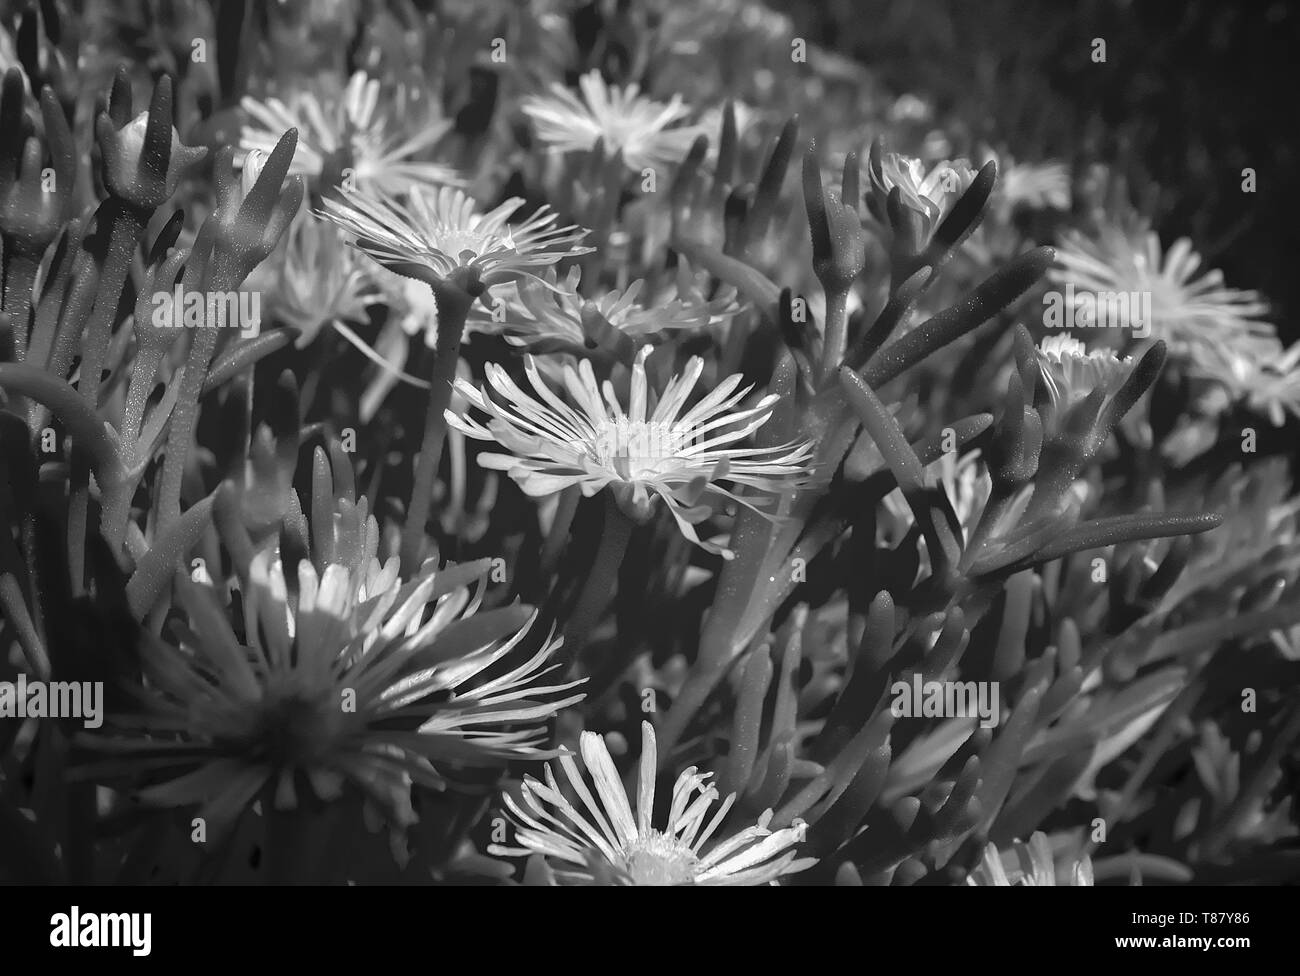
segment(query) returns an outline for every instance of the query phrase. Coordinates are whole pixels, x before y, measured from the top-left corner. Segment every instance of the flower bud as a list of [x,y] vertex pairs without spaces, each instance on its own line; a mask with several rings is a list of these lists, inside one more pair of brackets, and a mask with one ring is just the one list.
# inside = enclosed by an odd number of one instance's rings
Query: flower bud
[[151,106],[120,128],[115,128],[109,113],[101,113],[96,122],[96,135],[103,158],[103,181],[110,195],[139,210],[153,211],[174,193],[184,171],[204,158],[207,149],[183,146],[173,124],[171,81],[165,76],[156,86]]

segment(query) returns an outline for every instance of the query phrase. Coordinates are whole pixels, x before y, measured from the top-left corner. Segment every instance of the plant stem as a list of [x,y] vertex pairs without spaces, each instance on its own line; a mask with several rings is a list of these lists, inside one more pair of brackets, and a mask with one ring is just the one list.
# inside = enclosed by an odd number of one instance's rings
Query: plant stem
[[826,323],[824,337],[822,361],[822,382],[832,378],[834,373],[844,359],[847,346],[847,291],[834,290],[826,294]]
[[581,495],[578,486],[571,486],[560,491],[551,528],[544,542],[540,558],[540,571],[545,574],[553,573],[557,567],[564,544],[568,538]]
[[691,671],[668,711],[663,725],[657,732],[660,746],[659,757],[660,770],[668,768],[671,752],[683,735],[691,719],[703,705],[722,676],[722,670],[714,667],[711,661],[703,669],[698,666]]
[[[193,331],[177,401],[170,420],[161,476],[156,493],[158,517],[157,531],[161,533],[179,518],[185,467],[198,418],[202,393],[215,352],[218,339],[217,329],[203,328]],[[186,291],[211,292],[233,290],[241,284],[248,271],[241,271],[237,260],[229,251],[213,244],[208,252],[197,240],[190,253],[206,255],[202,260],[188,262],[182,280],[182,288]],[[205,221],[198,239],[202,242],[211,223]]]
[[424,553],[426,526],[431,508],[433,491],[446,434],[445,411],[449,406],[458,363],[461,339],[473,296],[457,284],[449,281],[431,282],[438,313],[437,346],[430,376],[430,386],[421,448],[418,457],[410,502],[400,544],[401,571],[405,577],[417,572]]
[[217,335],[215,328],[194,329],[181,383],[181,388],[169,427],[161,476],[157,489],[158,507],[157,531],[162,532],[180,517],[181,494],[185,465],[197,419],[201,389],[215,350]]
[[170,583],[176,567],[183,564],[188,554],[200,540],[204,532],[212,523],[216,492],[192,505],[167,531],[158,530],[149,551],[139,561],[125,588],[127,602],[135,619],[142,620],[156,604]]
[[[22,589],[14,573],[6,571],[0,574],[0,608],[10,622],[31,674],[42,680],[47,680],[51,673],[49,657],[24,599]],[[9,547],[14,546],[10,540]]]
[[[148,215],[115,201],[101,215],[111,220],[110,236],[104,266],[99,277],[99,288],[87,328],[78,389],[92,411],[97,411],[102,372],[111,337],[113,323],[137,242],[144,232]],[[68,541],[69,563],[73,593],[80,593],[84,579],[86,533],[88,526],[89,491],[89,466],[74,460],[69,502]]]
[[299,807],[288,810],[276,810],[274,786],[268,785],[261,797],[263,815],[265,822],[265,861],[267,882],[273,885],[300,884],[310,880],[308,876],[313,854],[311,841],[315,833],[313,829],[316,818],[311,811]]
[[29,317],[32,301],[32,290],[39,263],[39,253],[33,256],[11,241],[6,241],[6,251],[13,247],[12,256],[6,254],[4,273],[4,287],[3,310],[11,315],[14,333],[14,354],[16,363],[25,361],[29,334]]
[[98,291],[87,329],[78,390],[93,408],[97,407],[98,394],[104,363],[111,337],[113,323],[127,278],[136,245],[146,226],[147,215],[119,203],[107,208],[104,216],[111,220],[111,231],[104,265],[98,280]]
[[[143,429],[145,412],[152,392],[153,380],[165,352],[164,346],[137,344],[137,354],[128,388],[120,436],[120,447],[125,468],[135,468],[141,459],[135,456],[136,446]],[[113,500],[104,500],[101,518],[101,529],[114,554],[119,552],[126,536],[135,479],[132,479],[130,486],[115,494]]]
[[[98,280],[98,269],[88,252],[81,251],[75,260],[69,287],[56,315],[48,353],[33,359],[37,350],[29,346],[29,365],[36,366],[65,385],[67,377],[93,307]],[[33,402],[31,406],[29,428],[35,437],[49,421],[49,410],[41,403]]]
[[564,657],[571,662],[577,660],[602,612],[607,605],[618,576],[634,526],[633,520],[622,511],[612,493],[606,491],[605,515],[599,546],[575,608],[569,617],[565,630]]

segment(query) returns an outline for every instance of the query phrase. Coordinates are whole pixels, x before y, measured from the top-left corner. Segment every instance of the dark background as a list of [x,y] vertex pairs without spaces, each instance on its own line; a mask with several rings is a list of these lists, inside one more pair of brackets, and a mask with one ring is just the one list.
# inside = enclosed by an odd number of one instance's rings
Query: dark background
[[[1300,90],[1300,3],[1066,0],[768,0],[792,18],[808,40],[860,60],[892,91],[928,95],[939,109],[939,124],[964,125],[973,137],[1006,145],[1018,159],[1090,157],[1117,163],[1129,176],[1136,193],[1152,193],[1154,223],[1166,248],[1179,236],[1191,236],[1207,267],[1221,267],[1231,287],[1259,289],[1274,305],[1273,319],[1285,344],[1299,339],[1300,276],[1297,272],[1300,158],[1297,95]],[[1257,193],[1241,192],[1244,167],[1257,171]],[[1106,39],[1106,64],[1092,63],[1092,39]]]

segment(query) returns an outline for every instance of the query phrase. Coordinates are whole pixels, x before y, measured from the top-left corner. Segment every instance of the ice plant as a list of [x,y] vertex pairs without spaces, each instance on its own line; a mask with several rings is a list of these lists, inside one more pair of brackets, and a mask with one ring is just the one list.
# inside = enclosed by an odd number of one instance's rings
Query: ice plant
[[331,325],[369,356],[370,350],[345,323],[366,322],[368,308],[379,300],[378,290],[357,252],[345,245],[337,228],[301,211],[289,230],[284,250],[269,270],[277,276],[278,287],[271,289],[270,310],[275,317],[299,330],[296,346],[303,348],[310,344],[324,326]]
[[[111,195],[140,210],[150,210],[158,206],[172,194],[185,170],[200,161],[206,154],[206,150],[183,145],[175,128],[161,129],[167,123],[170,103],[162,111],[154,107],[140,113],[123,126],[115,127],[107,114],[96,123],[96,135],[104,149],[104,181]],[[170,86],[159,85],[160,89],[170,98]],[[163,96],[158,96],[156,102],[163,102]],[[274,148],[274,139],[268,148]]]
[[623,289],[614,289],[589,299],[578,293],[580,270],[573,267],[564,280],[520,281],[513,293],[502,298],[500,308],[494,307],[487,319],[505,334],[506,341],[535,353],[564,352],[583,354],[599,349],[620,357],[634,353],[637,343],[679,330],[700,329],[727,321],[741,310],[733,288],[722,287],[714,298],[705,298],[684,261],[679,267],[676,279],[657,293],[648,292],[645,279],[638,279]]
[[[299,129],[299,142],[289,173],[308,177],[322,190],[335,185],[400,195],[413,188],[428,190],[464,182],[452,168],[418,158],[448,132],[452,123],[442,118],[403,120],[397,113],[381,111],[381,82],[356,71],[339,97],[324,101],[311,91],[297,92],[287,103],[277,98],[258,99],[245,95],[240,104],[248,119],[241,130],[239,144],[244,153],[257,150],[269,152],[287,128]],[[417,133],[406,138],[400,130],[405,123]],[[384,105],[389,103],[392,96],[383,96]]]
[[1005,154],[1000,160],[998,185],[993,196],[994,204],[1005,219],[1018,209],[1068,211],[1071,204],[1071,176],[1068,166],[1059,162],[1034,163],[1017,161]]
[[802,482],[813,447],[807,442],[791,442],[768,447],[744,446],[743,441],[770,420],[779,397],[771,393],[749,407],[737,409],[749,392],[740,374],[731,375],[692,407],[686,406],[705,365],[695,356],[652,406],[645,368],[650,346],[637,353],[632,369],[629,409],[625,412],[608,380],[598,387],[590,360],[563,367],[563,385],[574,405],[566,404],[546,385],[532,356],[526,359],[526,372],[533,394],[519,388],[500,365],[487,364],[488,391],[458,379],[456,388],[468,404],[488,415],[488,425],[448,411],[447,422],[471,438],[496,442],[511,453],[484,452],[477,456],[481,466],[506,472],[528,496],[546,497],[573,487],[589,498],[607,489],[606,522],[586,583],[565,628],[571,654],[579,653],[615,582],[634,524],[648,522],[661,499],[686,539],[707,551],[731,560],[731,549],[700,537],[694,527],[712,515],[711,501],[732,502],[758,512]]
[[1049,336],[1037,347],[1037,354],[1042,378],[1054,406],[1063,409],[1085,398],[1096,389],[1102,389],[1106,395],[1113,394],[1123,382],[1132,366],[1128,357],[1120,357],[1107,348],[1088,351],[1084,343],[1067,334]]
[[424,531],[445,433],[443,416],[448,404],[466,318],[472,302],[493,285],[523,277],[537,277],[542,269],[590,250],[577,244],[587,232],[574,226],[555,227],[559,216],[543,206],[517,225],[507,221],[525,202],[513,197],[487,213],[480,212],[475,201],[459,189],[444,187],[429,195],[413,189],[406,204],[384,194],[343,193],[342,199],[324,199],[324,215],[356,237],[355,245],[390,270],[427,282],[435,293],[438,315],[438,336],[416,482],[403,542],[403,567],[409,571],[420,562]]
[[607,869],[611,884],[648,886],[711,885],[751,886],[776,883],[781,877],[806,869],[814,859],[796,859],[795,848],[805,836],[802,821],[774,832],[766,827],[773,811],[767,810],[758,822],[710,844],[737,798],[731,793],[711,815],[720,792],[708,782],[712,775],[689,767],[675,780],[669,812],[662,828],[653,825],[657,767],[656,737],[650,722],[643,722],[636,803],[634,811],[603,738],[592,731],[583,732],[579,743],[583,763],[595,786],[594,796],[572,754],[566,752],[558,759],[568,785],[581,801],[581,805],[567,798],[551,764],[547,766],[544,783],[530,776],[522,784],[519,802],[507,793],[503,798],[515,828],[515,846],[492,845],[488,852],[504,856],[541,854],[562,884],[597,884],[607,873],[593,870],[593,862]]
[[923,244],[951,209],[956,201],[971,185],[977,173],[965,159],[938,161],[927,170],[922,160],[896,153],[873,153],[868,170],[873,193],[883,214],[890,196],[897,189],[903,207],[919,220],[920,228],[919,239]]
[[888,241],[891,269],[891,292],[896,292],[918,273],[927,272],[920,287],[933,278],[934,271],[945,263],[979,226],[995,184],[997,165],[992,159],[977,171],[963,159],[938,162],[928,172],[920,159],[884,151],[879,137],[872,144],[868,158],[869,191],[866,197],[867,207],[878,223],[891,231]]
[[[629,408],[625,411],[608,382],[598,386],[591,364],[585,360],[563,370],[563,385],[573,405],[566,404],[544,382],[532,357],[527,358],[525,368],[533,393],[521,389],[498,364],[487,364],[488,386],[480,389],[460,379],[455,386],[468,403],[488,416],[487,424],[448,412],[447,422],[471,437],[497,443],[511,453],[480,453],[481,466],[506,472],[531,496],[544,497],[574,485],[588,498],[608,488],[624,513],[638,522],[651,517],[656,499],[662,500],[686,538],[710,552],[728,556],[727,548],[699,538],[694,526],[710,515],[709,496],[757,509],[801,481],[812,446],[802,441],[763,448],[743,445],[746,438],[769,421],[779,397],[769,393],[750,407],[738,408],[752,387],[740,387],[744,377],[732,374],[690,408],[686,406],[704,368],[703,360],[694,356],[652,405],[644,366],[652,349],[642,347],[633,365]],[[741,494],[724,483],[752,490]]]
[[522,110],[530,118],[541,141],[558,152],[587,152],[600,142],[607,153],[620,152],[627,168],[638,172],[645,168],[665,167],[679,163],[699,133],[698,127],[679,125],[690,114],[689,109],[676,94],[667,105],[642,96],[637,84],[622,88],[608,85],[594,69],[579,78],[581,99],[563,85],[553,84],[549,94],[530,96],[523,101]]
[[148,804],[194,806],[215,833],[230,827],[252,801],[268,790],[276,810],[293,810],[304,787],[326,802],[340,797],[346,784],[355,787],[397,828],[415,822],[410,796],[413,784],[441,791],[462,767],[501,766],[511,760],[545,758],[546,722],[557,711],[580,700],[573,683],[552,679],[554,640],[529,655],[518,650],[535,616],[519,607],[485,613],[474,626],[482,595],[470,593],[476,578],[464,568],[436,570],[431,563],[403,584],[395,558],[350,566],[331,562],[320,572],[304,559],[297,567],[297,586],[289,589],[279,557],[266,549],[253,558],[244,592],[243,626],[235,628],[213,585],[182,580],[177,593],[186,618],[175,644],[147,638],[142,649],[145,682],[134,690],[139,709],[110,717],[102,735],[86,737],[85,746],[105,758],[88,772],[135,773],[144,778],[137,795]]
[[1256,292],[1227,287],[1221,270],[1201,271],[1201,260],[1188,238],[1181,238],[1163,252],[1157,234],[1140,226],[1133,231],[1117,223],[1106,223],[1092,237],[1077,231],[1067,232],[1057,250],[1058,267],[1049,274],[1058,285],[1071,284],[1078,293],[1150,296],[1151,323],[1145,323],[1152,337],[1165,339],[1173,353],[1199,358],[1225,343],[1247,343],[1273,334],[1272,326],[1262,319],[1269,309]]
[[1267,417],[1275,427],[1283,426],[1289,414],[1300,418],[1300,342],[1285,349],[1279,340],[1271,337],[1250,341],[1238,341],[1220,346],[1204,346],[1191,364],[1191,373],[1215,381],[1220,387],[1202,398],[1201,405],[1216,414],[1233,402],[1241,402],[1251,409]]
[[[913,53],[917,97],[804,38],[842,39],[744,0],[363,2],[118,4],[112,16],[74,16],[86,4],[41,0],[0,18],[0,882],[343,882],[522,883],[1049,884],[1107,881],[1295,882],[1297,826],[1288,767],[1300,739],[1300,503],[1287,453],[1300,410],[1300,348],[1270,323],[1262,295],[1230,288],[1183,242],[1153,236],[1157,218],[1222,232],[1223,263],[1276,283],[1280,266],[1241,201],[1285,217],[1275,172],[1238,168],[1262,156],[1227,127],[1187,132],[1192,165],[1158,152],[1158,121],[1129,112],[1121,133],[1074,125],[1056,97],[1089,58],[1071,57],[1044,87],[1036,58],[973,84],[963,68],[996,62],[960,16],[951,26],[977,49],[933,66],[901,31],[946,42],[930,17],[877,17],[875,47]],[[22,682],[45,685],[47,705],[8,722]],[[1116,32],[1108,85],[1135,61]],[[206,313],[165,322],[157,297]],[[992,105],[1007,152],[985,153]],[[1184,29],[1143,49],[1187,47]],[[320,331],[333,328],[377,365]]]
[[461,189],[444,187],[429,192],[413,190],[405,202],[383,193],[351,192],[323,200],[323,215],[356,237],[356,246],[378,262],[396,271],[422,280],[445,279],[460,269],[474,272],[484,287],[523,276],[538,276],[541,270],[567,258],[590,252],[578,243],[587,232],[573,225],[556,227],[558,216],[544,205],[518,224],[510,224],[510,218],[525,204],[522,198],[512,197],[488,212],[481,212],[476,201]]

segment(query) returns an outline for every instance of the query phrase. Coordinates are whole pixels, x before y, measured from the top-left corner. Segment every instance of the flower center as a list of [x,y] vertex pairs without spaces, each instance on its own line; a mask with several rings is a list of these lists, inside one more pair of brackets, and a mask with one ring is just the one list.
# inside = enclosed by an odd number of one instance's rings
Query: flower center
[[[456,256],[467,262],[483,253],[490,245],[482,233],[471,229],[442,229],[435,236],[438,249],[449,256]],[[465,258],[465,252],[470,252],[469,259]]]
[[672,886],[692,883],[697,872],[698,859],[688,847],[680,842],[656,831],[651,831],[649,835],[636,841],[628,850],[625,856],[624,868],[636,886]]
[[278,682],[273,679],[248,726],[246,741],[250,747],[272,765],[279,767],[309,766],[332,751],[343,728],[344,714],[336,701],[316,689],[303,687],[303,682],[291,680]]
[[658,473],[662,462],[679,457],[684,448],[691,443],[689,431],[667,424],[656,422],[621,420],[602,426],[598,431],[595,440],[595,460],[618,473],[624,480],[633,480]]

